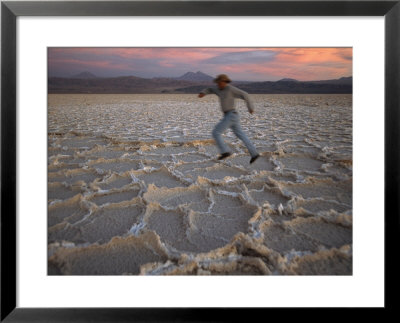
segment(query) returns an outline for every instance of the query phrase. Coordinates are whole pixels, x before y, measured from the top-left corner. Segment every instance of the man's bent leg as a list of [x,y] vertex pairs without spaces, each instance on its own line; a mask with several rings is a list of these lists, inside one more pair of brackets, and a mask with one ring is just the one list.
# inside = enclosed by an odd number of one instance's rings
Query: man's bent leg
[[231,124],[231,122],[228,114],[226,114],[222,120],[216,125],[212,132],[212,135],[219,149],[221,154],[222,154],[230,152],[228,147],[225,143],[222,138],[222,134]]
[[239,117],[236,114],[236,116],[233,123],[231,127],[234,133],[245,145],[249,152],[252,157],[254,157],[258,155],[258,153],[255,147],[243,131],[240,125]]

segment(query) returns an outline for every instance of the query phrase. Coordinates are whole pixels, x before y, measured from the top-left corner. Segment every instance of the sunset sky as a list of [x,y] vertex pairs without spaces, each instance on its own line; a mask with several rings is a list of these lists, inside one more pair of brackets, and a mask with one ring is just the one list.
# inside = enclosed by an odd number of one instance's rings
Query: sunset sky
[[222,73],[228,74],[232,80],[259,81],[273,81],[285,78],[293,78],[301,81],[335,79],[345,76],[352,76],[352,48],[202,48],[69,48],[48,48],[48,70],[49,76],[57,76],[68,77],[86,71],[90,72],[100,77],[128,76],[130,75],[147,78],[158,77],[178,77],[189,71],[194,72],[200,71],[213,76]]

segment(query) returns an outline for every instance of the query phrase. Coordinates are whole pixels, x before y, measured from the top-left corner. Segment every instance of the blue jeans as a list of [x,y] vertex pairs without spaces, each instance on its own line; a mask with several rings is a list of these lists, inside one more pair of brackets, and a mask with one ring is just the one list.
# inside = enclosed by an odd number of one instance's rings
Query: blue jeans
[[244,143],[252,158],[253,157],[259,154],[256,149],[249,139],[243,131],[240,125],[239,114],[233,110],[226,113],[223,118],[215,127],[212,133],[213,137],[217,144],[221,153],[226,153],[230,151],[222,138],[222,134],[226,129],[230,127],[233,131],[236,136]]

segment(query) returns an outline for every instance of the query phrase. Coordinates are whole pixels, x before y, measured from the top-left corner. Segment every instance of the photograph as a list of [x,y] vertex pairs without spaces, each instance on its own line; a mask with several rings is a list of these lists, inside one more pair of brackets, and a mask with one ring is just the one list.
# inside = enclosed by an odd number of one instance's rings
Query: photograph
[[47,274],[51,276],[122,275],[285,275],[353,275],[353,47],[291,47],[47,47]]
[[234,322],[243,314],[251,317],[277,310],[330,309],[364,309],[393,310],[397,304],[390,295],[399,275],[393,273],[397,242],[390,241],[399,234],[399,106],[400,0],[231,1],[96,1],[33,1],[7,0],[1,2],[1,240],[0,322],[84,322],[88,321],[193,322],[205,321]]

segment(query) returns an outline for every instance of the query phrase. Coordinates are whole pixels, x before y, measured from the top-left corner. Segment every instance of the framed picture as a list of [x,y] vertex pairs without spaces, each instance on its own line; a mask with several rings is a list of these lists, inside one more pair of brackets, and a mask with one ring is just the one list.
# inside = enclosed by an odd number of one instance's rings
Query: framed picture
[[[396,244],[388,239],[398,233],[398,192],[399,24],[400,4],[396,1],[209,1],[39,2],[3,1],[2,6],[2,83],[1,311],[1,319],[7,322],[37,320],[43,321],[128,320],[169,321],[177,318],[185,321],[202,320],[228,320],[237,308],[303,307],[391,307],[394,301],[389,298],[390,257]],[[247,103],[237,108],[249,139],[236,129],[225,138],[234,155],[224,154],[224,146],[215,129],[212,134],[220,149],[210,144],[212,125],[219,115],[204,103],[218,105],[198,94],[218,94],[229,88]],[[114,268],[133,249],[144,261]],[[221,98],[222,124],[235,113]],[[191,231],[187,233],[176,217],[176,212],[188,219]],[[126,207],[134,207],[135,219],[126,219]],[[244,223],[230,218],[235,214],[248,214]],[[253,112],[252,99],[256,107],[255,116],[242,117],[246,109]],[[357,298],[368,280],[370,289]],[[276,66],[259,72],[271,60]],[[131,77],[130,64],[141,77]],[[72,210],[77,205],[79,210],[66,216],[64,210]],[[313,96],[283,96],[310,92]],[[256,286],[270,289],[268,297]],[[297,244],[308,244],[304,249],[291,248]],[[253,301],[240,297],[236,295],[253,295]],[[113,113],[101,107],[107,101]],[[196,115],[200,124],[193,124],[192,115]],[[186,112],[175,112],[183,104]],[[238,69],[252,72],[241,75]],[[198,73],[189,72],[199,65]],[[126,77],[131,84],[127,93]],[[198,109],[208,111],[205,117]]]

